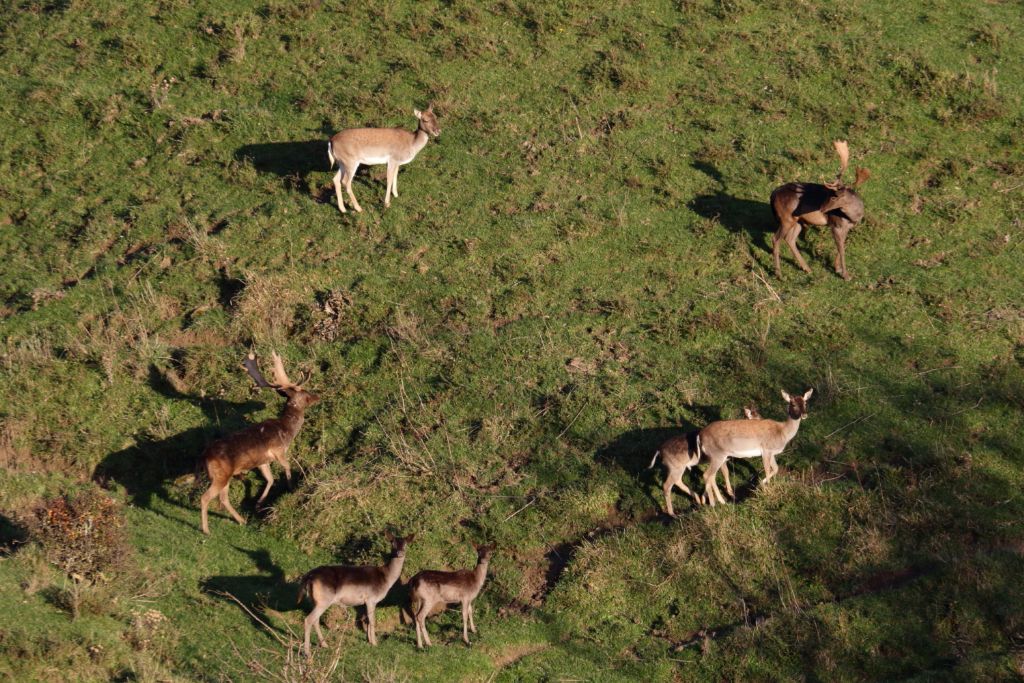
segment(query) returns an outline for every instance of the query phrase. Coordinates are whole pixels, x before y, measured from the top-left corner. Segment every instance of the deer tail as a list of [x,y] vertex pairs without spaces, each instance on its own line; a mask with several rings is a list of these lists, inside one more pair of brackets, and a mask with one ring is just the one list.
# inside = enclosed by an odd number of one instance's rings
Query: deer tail
[[650,469],[654,467],[655,463],[658,458],[660,454],[660,450],[659,450],[655,452],[655,453],[647,469]]
[[311,574],[313,572],[308,572],[300,578],[299,583],[300,583],[298,595],[297,604],[301,604],[305,597],[310,594],[309,588],[312,579]]
[[328,144],[328,156],[330,163],[330,167],[333,171],[336,161],[336,159],[333,153],[332,143],[329,139]]

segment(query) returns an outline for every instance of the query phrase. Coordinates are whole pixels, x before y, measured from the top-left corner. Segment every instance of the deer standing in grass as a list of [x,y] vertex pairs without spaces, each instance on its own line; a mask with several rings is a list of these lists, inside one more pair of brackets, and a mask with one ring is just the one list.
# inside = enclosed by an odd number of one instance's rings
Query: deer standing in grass
[[337,163],[339,169],[333,179],[339,210],[346,213],[342,192],[343,184],[356,212],[362,210],[352,190],[353,179],[359,165],[370,165],[387,164],[385,207],[389,207],[392,195],[397,198],[397,178],[399,167],[412,161],[428,141],[430,136],[438,137],[441,131],[431,105],[424,111],[414,110],[414,115],[418,120],[418,128],[413,132],[398,128],[364,128],[346,129],[335,134],[328,142],[328,156],[332,170]]
[[432,645],[425,623],[434,606],[461,603],[463,626],[463,642],[470,644],[468,632],[476,633],[472,603],[480,592],[485,581],[490,560],[496,547],[494,543],[475,547],[478,553],[478,562],[475,568],[471,570],[441,571],[427,570],[416,574],[409,582],[410,595],[409,600],[410,610],[414,617],[418,648]]
[[699,431],[696,437],[697,450],[701,458],[707,458],[708,465],[704,474],[705,494],[711,506],[715,506],[715,495],[719,503],[725,503],[716,481],[717,470],[725,466],[728,458],[744,458],[761,457],[765,468],[765,477],[760,482],[763,487],[779,471],[775,456],[784,450],[797,433],[801,422],[807,415],[806,403],[814,392],[812,388],[802,395],[791,396],[783,390],[782,395],[787,404],[788,418],[784,422],[762,419],[715,421]]
[[383,566],[352,566],[330,565],[317,567],[306,573],[300,580],[299,603],[308,594],[314,602],[314,608],[304,620],[304,653],[310,655],[311,629],[315,626],[321,647],[327,645],[319,622],[322,615],[331,605],[338,604],[353,607],[364,604],[367,612],[367,633],[369,644],[377,646],[375,630],[375,607],[387,594],[400,577],[406,554],[407,545],[413,542],[415,534],[402,538],[387,532],[386,536],[392,545],[392,555]]
[[[318,395],[304,390],[300,384],[295,384],[288,378],[279,355],[275,352],[273,356],[273,375],[276,383],[269,383],[260,373],[255,355],[249,354],[243,365],[258,387],[272,389],[288,399],[279,418],[266,420],[213,442],[205,449],[202,459],[210,479],[210,488],[201,496],[201,526],[203,534],[208,534],[208,507],[213,498],[218,497],[225,510],[242,526],[246,523],[229,502],[228,487],[232,477],[257,468],[266,480],[266,485],[257,502],[261,504],[268,494],[274,481],[271,463],[278,462],[283,467],[288,485],[291,486],[291,474],[288,452],[289,447],[303,425],[305,410],[320,400]],[[308,381],[308,374],[302,382]]]
[[870,173],[867,169],[857,168],[855,183],[848,188],[841,179],[848,166],[849,154],[847,141],[835,141],[834,146],[840,158],[841,167],[835,181],[826,184],[804,183],[790,183],[780,186],[772,192],[770,199],[771,208],[778,222],[778,228],[773,237],[773,257],[777,277],[781,277],[780,248],[782,241],[786,243],[802,270],[810,274],[810,269],[797,249],[796,241],[804,225],[830,226],[837,248],[837,253],[834,264],[835,271],[845,279],[850,279],[845,260],[845,240],[850,229],[862,221],[864,214],[864,203],[853,188],[857,188],[869,178]]
[[[666,475],[663,487],[667,514],[671,517],[676,517],[672,502],[672,488],[677,487],[689,496],[699,505],[704,503],[704,498],[690,490],[683,482],[683,477],[690,468],[698,465],[700,458],[696,442],[697,431],[692,431],[685,434],[671,437],[656,452],[648,468],[652,469],[660,455],[666,470]],[[728,466],[723,462],[722,469],[727,493],[731,499],[735,499],[729,476]],[[760,414],[755,406],[746,406],[743,410],[747,420],[760,419]]]

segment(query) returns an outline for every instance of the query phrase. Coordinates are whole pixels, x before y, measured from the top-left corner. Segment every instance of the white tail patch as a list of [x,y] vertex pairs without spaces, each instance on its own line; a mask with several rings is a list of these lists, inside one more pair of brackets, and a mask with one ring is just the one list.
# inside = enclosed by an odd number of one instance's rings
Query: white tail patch
[[656,461],[660,454],[660,450],[658,450],[654,455],[650,464],[648,468],[646,469],[650,469],[654,467]]
[[336,160],[333,154],[332,143],[329,139],[328,144],[328,157],[330,161],[330,167],[333,171],[334,165],[335,167]]

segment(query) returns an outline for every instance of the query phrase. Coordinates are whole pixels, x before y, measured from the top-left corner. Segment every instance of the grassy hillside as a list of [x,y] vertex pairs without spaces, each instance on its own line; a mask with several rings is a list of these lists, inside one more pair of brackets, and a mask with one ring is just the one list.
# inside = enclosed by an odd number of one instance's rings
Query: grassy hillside
[[[1018,2],[845,2],[706,0],[614,4],[540,1],[355,3],[22,0],[0,4],[0,485],[0,673],[16,680],[543,680],[1009,680],[1024,677],[1024,497],[1023,153],[1024,31]],[[351,611],[328,612],[330,647],[304,663],[293,648],[308,607],[295,605],[296,578],[320,562],[379,562],[386,528],[417,533],[404,571],[470,565],[473,542],[498,542],[491,578],[476,606],[479,635],[465,648],[457,610],[430,620],[435,648],[421,654],[393,599],[378,611],[379,648],[370,648]],[[238,363],[248,349],[279,352],[321,394],[292,450],[300,480],[290,493],[280,480],[263,512],[236,482],[232,498],[251,523],[241,528],[214,506],[209,539],[200,534],[195,459],[209,440],[278,412],[276,396],[252,393]],[[759,489],[760,462],[734,465],[739,504],[699,510],[677,496],[678,521],[662,516],[661,473],[645,469],[662,439],[757,404],[766,418],[783,418],[780,392],[812,388],[809,414],[770,485]],[[785,253],[781,280],[772,273],[769,192],[784,181],[831,179],[838,165],[830,141],[849,139],[853,161],[874,173],[862,191],[868,215],[847,242],[850,283],[831,273],[834,246],[827,230],[807,230],[799,243],[814,273],[805,276]],[[32,510],[55,495],[98,487],[122,503],[130,553],[68,607],[75,585],[32,539]],[[361,125],[413,127],[412,109],[432,102],[444,132],[399,173],[400,197],[383,211],[384,167],[361,172],[354,187],[365,213],[338,213],[324,143],[334,130]]]

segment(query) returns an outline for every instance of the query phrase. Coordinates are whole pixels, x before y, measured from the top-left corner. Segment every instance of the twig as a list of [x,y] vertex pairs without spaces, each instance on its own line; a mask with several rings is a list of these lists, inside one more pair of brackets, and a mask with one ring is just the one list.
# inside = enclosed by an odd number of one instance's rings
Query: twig
[[210,593],[231,599],[236,603],[252,618],[264,627],[281,645],[285,646],[289,645],[276,633],[276,630],[271,627],[254,613],[241,601],[229,592],[212,590],[211,589]]
[[826,439],[839,432],[853,425],[870,418],[878,414],[878,411],[867,416],[863,416],[835,430],[829,434],[822,438]]
[[977,408],[983,400],[983,397],[978,399],[978,401],[972,406],[967,407],[953,412],[948,415],[950,416],[957,415],[964,412]]
[[768,283],[762,272],[758,268],[758,271],[752,271],[755,276],[759,279],[769,292],[775,299],[777,301],[781,303],[782,299],[775,289]]
[[503,523],[506,522],[515,516],[535,503],[537,499],[535,496],[532,500],[517,510],[506,517],[503,521]]
[[559,434],[556,438],[560,438],[568,431],[578,418],[584,409],[587,405],[585,402],[584,404],[573,418]]
[[915,373],[918,376],[924,375],[936,371],[943,370],[947,370],[958,369],[962,366],[956,365],[951,366],[943,366],[937,367],[927,370]]

